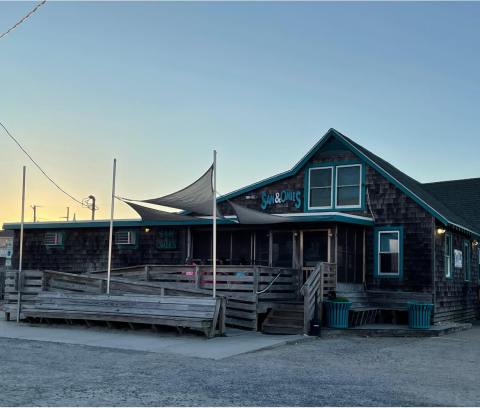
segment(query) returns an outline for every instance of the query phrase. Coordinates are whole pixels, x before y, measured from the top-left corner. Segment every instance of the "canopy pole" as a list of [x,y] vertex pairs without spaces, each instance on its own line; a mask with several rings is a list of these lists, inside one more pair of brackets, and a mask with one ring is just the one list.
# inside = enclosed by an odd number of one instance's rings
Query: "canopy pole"
[[17,299],[17,322],[21,321],[20,320],[21,306],[21,293],[22,279],[23,253],[23,247],[24,225],[25,199],[26,172],[26,166],[23,166],[22,189],[22,201],[21,216],[20,239],[19,258],[18,275],[18,279],[17,284],[18,288]]
[[114,208],[115,198],[115,190],[116,168],[116,158],[114,158],[113,163],[113,172],[112,185],[111,208],[110,220],[109,241],[108,257],[107,280],[107,285],[106,292],[108,296],[110,293],[110,285],[111,265],[112,251],[113,229]]
[[216,161],[217,153],[215,149],[213,152],[213,200],[212,217],[213,231],[212,254],[213,260],[212,264],[213,280],[213,297],[216,298],[216,257],[217,225],[217,216],[216,193]]

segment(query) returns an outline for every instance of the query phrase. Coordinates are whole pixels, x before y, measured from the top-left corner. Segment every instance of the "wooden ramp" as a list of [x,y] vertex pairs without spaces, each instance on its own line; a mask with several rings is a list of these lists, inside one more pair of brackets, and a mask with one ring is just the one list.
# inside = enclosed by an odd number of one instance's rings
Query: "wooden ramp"
[[86,322],[92,321],[115,322],[137,323],[153,325],[172,326],[180,329],[189,328],[202,331],[207,337],[212,337],[217,333],[223,336],[225,328],[224,311],[221,298],[173,296],[141,295],[92,295],[77,293],[47,292],[39,292],[33,303],[26,304],[22,309],[22,313],[25,318],[51,319],[78,320]]

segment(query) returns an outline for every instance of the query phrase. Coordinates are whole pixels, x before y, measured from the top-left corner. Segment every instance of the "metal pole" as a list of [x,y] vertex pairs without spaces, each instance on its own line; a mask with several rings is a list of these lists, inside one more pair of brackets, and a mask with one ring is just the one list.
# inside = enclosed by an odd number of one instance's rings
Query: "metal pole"
[[18,282],[17,305],[17,322],[21,321],[20,320],[21,304],[21,280],[23,257],[23,247],[24,225],[25,195],[26,173],[26,166],[23,166],[22,192],[22,202],[21,217],[20,240],[19,258],[18,275]]
[[68,223],[69,219],[69,207],[67,207],[67,213],[66,220]]
[[113,176],[112,185],[111,208],[110,224],[109,239],[108,259],[107,280],[107,286],[106,293],[110,295],[110,283],[111,265],[112,251],[113,229],[114,208],[115,196],[115,189],[116,167],[116,158],[113,161]]
[[217,153],[215,149],[213,152],[213,198],[212,217],[213,231],[212,254],[213,260],[212,264],[213,280],[213,297],[216,298],[216,248],[217,234],[216,227],[217,217],[216,194],[216,159]]

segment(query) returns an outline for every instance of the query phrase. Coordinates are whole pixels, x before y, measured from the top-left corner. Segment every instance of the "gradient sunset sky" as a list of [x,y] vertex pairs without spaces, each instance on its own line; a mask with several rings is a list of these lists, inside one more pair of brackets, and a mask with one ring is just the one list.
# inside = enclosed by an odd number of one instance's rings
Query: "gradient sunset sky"
[[[221,194],[288,169],[332,126],[420,181],[480,177],[480,3],[182,3],[48,2],[17,29],[0,40],[0,119],[60,185],[79,198],[96,195],[100,209],[97,218],[108,218],[112,159],[118,158],[117,194],[141,199],[167,194],[190,183],[210,166],[213,148],[218,149],[218,186]],[[90,214],[55,189],[27,160],[15,144],[0,130],[0,223],[20,220],[21,166],[27,164],[27,222],[32,220],[31,204],[41,205],[38,211],[39,220],[59,220],[69,206],[79,219],[88,219]],[[1,2],[0,7],[0,33],[12,25],[36,3],[24,2]],[[117,219],[137,216],[120,202],[116,212]]]

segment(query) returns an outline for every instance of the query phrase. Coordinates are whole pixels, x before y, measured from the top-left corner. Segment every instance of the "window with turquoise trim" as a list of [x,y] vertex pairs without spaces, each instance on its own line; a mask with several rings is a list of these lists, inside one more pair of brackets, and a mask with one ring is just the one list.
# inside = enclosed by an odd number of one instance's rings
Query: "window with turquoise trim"
[[61,246],[63,243],[63,234],[60,232],[46,232],[44,238],[44,245],[49,246]]
[[361,172],[362,166],[358,164],[353,165],[344,165],[336,167],[336,208],[351,207],[361,207]]
[[323,168],[313,168],[309,170],[309,208],[317,209],[328,208],[332,208],[333,202],[333,167],[325,167]]
[[375,260],[374,264],[376,277],[385,278],[395,278],[399,279],[403,277],[403,231],[402,227],[380,227],[375,230],[375,241],[374,245],[375,253]]
[[445,236],[445,246],[444,250],[445,252],[444,259],[445,277],[448,278],[452,278],[452,237],[450,233],[446,233]]
[[136,233],[133,231],[117,231],[114,236],[116,245],[135,245],[136,243]]
[[465,257],[464,264],[464,274],[466,282],[471,280],[471,251],[470,242],[466,240],[464,242],[464,259]]

